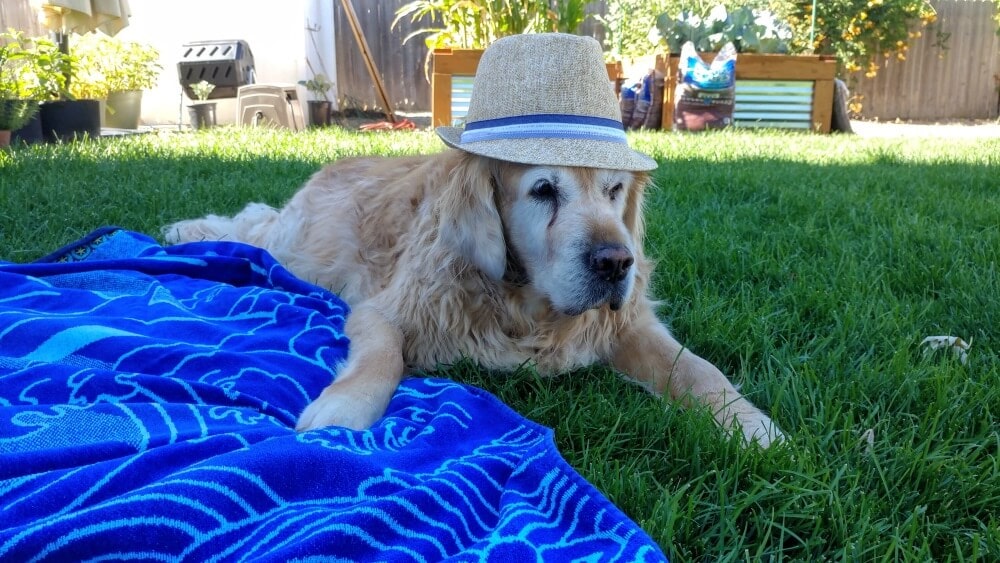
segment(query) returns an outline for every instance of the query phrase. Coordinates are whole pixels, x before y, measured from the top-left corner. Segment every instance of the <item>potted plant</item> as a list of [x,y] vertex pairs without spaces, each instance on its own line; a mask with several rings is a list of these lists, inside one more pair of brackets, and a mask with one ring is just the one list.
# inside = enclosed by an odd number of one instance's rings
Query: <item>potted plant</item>
[[30,58],[30,52],[25,50],[22,45],[22,37],[18,32],[0,33],[0,148],[10,145],[12,131],[22,129],[38,112],[38,101],[29,98],[24,87],[24,70]]
[[309,125],[317,127],[322,126],[329,126],[331,122],[331,117],[332,105],[327,96],[327,92],[331,89],[333,85],[324,74],[320,73],[315,75],[312,79],[299,81],[299,85],[304,86],[316,99],[308,101],[309,115]]
[[[74,51],[80,59],[80,69],[77,80],[71,85],[71,91],[76,98],[98,96],[106,98],[104,120],[105,126],[125,129],[137,129],[141,110],[142,91],[154,87],[162,67],[159,63],[159,51],[150,45],[132,41],[128,41],[98,33],[91,33],[80,37],[76,42]],[[73,91],[72,87],[81,84],[93,89],[84,96],[82,92]]]
[[198,129],[216,126],[216,102],[211,102],[207,101],[210,94],[215,89],[215,85],[205,80],[203,80],[190,86],[197,100],[196,102],[188,106],[191,124],[194,129]]
[[12,30],[0,35],[0,107],[2,114],[0,130],[10,131],[10,140],[31,143],[43,141],[39,103],[50,97],[50,92],[59,90],[64,83],[68,60],[51,41],[43,38],[27,38],[20,32]]
[[101,101],[108,92],[91,58],[61,51],[54,43],[35,40],[40,71],[48,79],[39,81],[45,99],[40,107],[40,117],[44,137],[48,142],[67,141],[85,137],[98,138],[101,134]]

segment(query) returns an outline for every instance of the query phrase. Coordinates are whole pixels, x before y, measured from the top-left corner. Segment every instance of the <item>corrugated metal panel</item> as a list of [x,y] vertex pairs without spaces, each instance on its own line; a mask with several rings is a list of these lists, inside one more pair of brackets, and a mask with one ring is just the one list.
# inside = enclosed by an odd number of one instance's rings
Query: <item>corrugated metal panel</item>
[[755,127],[809,129],[811,125],[812,115],[813,81],[785,81],[737,80],[733,113],[734,125],[738,127]]
[[452,102],[451,106],[453,126],[461,126],[468,111],[474,77],[452,76]]

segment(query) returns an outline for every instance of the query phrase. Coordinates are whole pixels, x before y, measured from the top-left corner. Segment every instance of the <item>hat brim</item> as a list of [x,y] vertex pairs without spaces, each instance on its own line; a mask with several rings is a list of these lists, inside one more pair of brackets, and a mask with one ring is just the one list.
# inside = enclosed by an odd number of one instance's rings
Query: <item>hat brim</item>
[[533,165],[570,166],[632,171],[651,171],[658,167],[657,162],[648,156],[632,149],[626,144],[606,141],[557,138],[503,139],[465,143],[461,142],[462,128],[454,127],[437,127],[436,132],[446,145],[474,154],[511,162]]

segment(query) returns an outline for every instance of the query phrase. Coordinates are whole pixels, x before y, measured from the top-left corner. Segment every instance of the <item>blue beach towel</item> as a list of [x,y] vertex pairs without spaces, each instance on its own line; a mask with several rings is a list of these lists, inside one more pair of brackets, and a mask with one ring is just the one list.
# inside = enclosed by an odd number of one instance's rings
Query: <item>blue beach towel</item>
[[349,308],[334,295],[293,277],[262,250],[235,243],[197,243],[164,248],[141,234],[106,228],[33,264],[0,263],[0,561],[134,560],[340,560],[435,561],[443,559],[525,561],[664,560],[652,540],[564,462],[553,445],[551,431],[526,420],[482,390],[441,379],[407,378],[396,393],[385,416],[368,432],[329,428],[298,434],[293,430],[297,414],[331,381],[348,350],[342,327]]

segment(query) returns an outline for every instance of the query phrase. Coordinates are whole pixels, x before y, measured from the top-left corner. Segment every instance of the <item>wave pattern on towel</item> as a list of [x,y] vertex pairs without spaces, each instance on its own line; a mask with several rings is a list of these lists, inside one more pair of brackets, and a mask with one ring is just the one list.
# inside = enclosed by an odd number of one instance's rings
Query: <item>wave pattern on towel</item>
[[435,377],[404,380],[385,417],[367,432],[330,428],[296,434],[295,417],[334,375],[348,348],[341,329],[349,309],[332,294],[293,277],[262,250],[234,243],[199,243],[163,248],[145,236],[118,229],[104,229],[33,264],[0,264],[0,560],[31,561],[101,559],[184,560],[286,560],[323,555],[327,560],[663,560],[660,550],[639,528],[563,462],[554,446],[550,431],[516,415],[488,393]]

